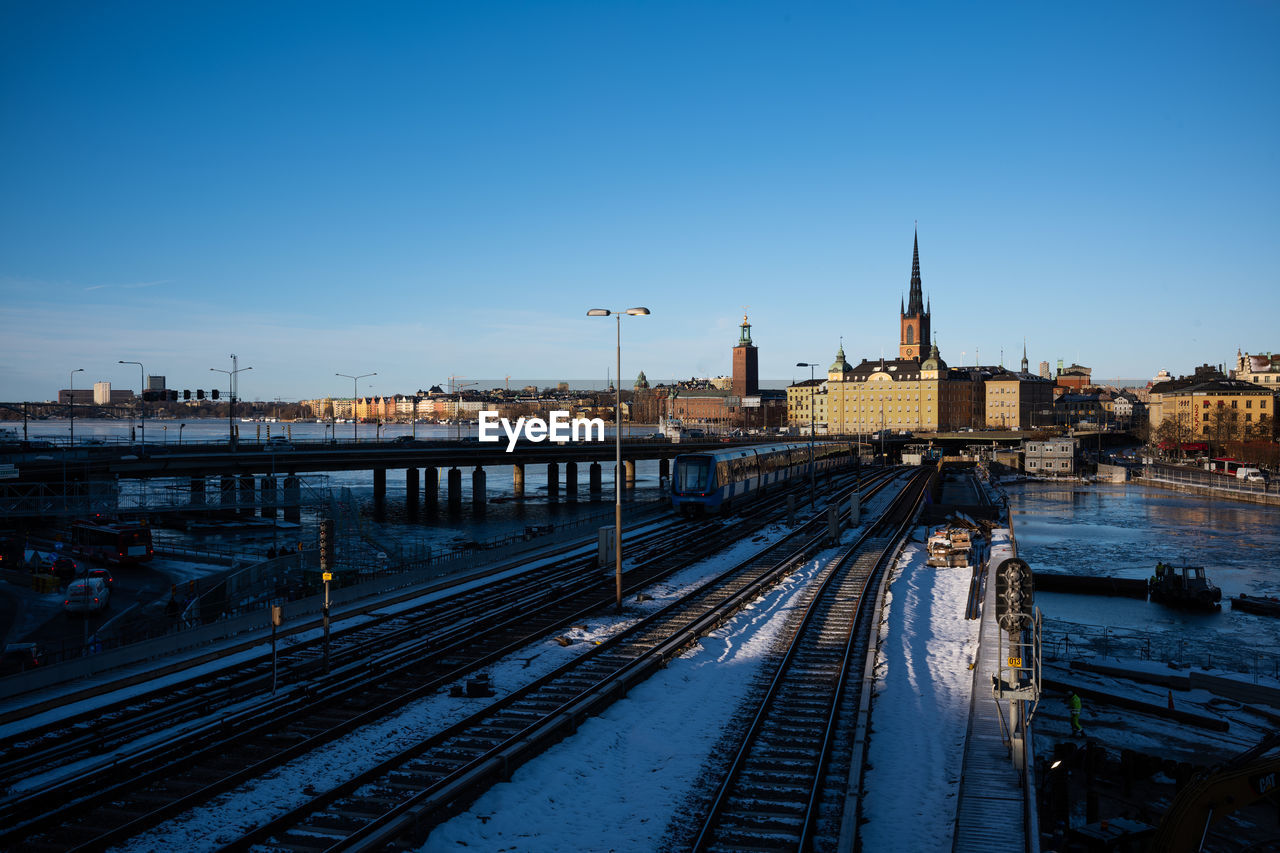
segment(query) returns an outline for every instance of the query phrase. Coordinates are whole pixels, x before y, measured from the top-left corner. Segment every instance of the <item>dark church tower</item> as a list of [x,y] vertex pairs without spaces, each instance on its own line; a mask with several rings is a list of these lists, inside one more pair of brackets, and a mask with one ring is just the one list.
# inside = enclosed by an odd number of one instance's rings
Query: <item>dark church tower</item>
[[917,234],[914,242],[912,271],[909,298],[906,308],[900,313],[901,333],[899,358],[921,360],[923,352],[928,349],[930,338],[930,312],[925,306],[922,293]]
[[744,315],[741,326],[740,339],[733,351],[731,386],[732,395],[738,397],[753,396],[759,393],[758,374],[758,351],[752,343],[748,318]]

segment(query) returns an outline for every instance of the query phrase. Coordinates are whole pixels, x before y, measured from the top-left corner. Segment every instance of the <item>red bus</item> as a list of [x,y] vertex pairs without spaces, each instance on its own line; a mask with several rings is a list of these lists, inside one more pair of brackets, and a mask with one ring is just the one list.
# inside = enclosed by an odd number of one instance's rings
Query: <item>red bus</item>
[[126,564],[145,562],[151,560],[153,556],[151,529],[144,524],[130,523],[115,523],[103,521],[83,521],[72,524],[72,551],[82,557],[103,562]]
[[1218,473],[1233,477],[1236,477],[1237,470],[1244,464],[1233,458],[1215,458],[1206,463],[1206,468],[1214,473]]

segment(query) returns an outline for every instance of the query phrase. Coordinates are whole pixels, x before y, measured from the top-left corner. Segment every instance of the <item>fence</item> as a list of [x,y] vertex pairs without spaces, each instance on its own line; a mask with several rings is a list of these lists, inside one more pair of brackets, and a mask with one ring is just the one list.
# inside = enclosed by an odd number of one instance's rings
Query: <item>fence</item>
[[1280,503],[1280,494],[1266,482],[1251,482],[1208,471],[1202,469],[1158,464],[1143,466],[1141,477],[1144,482],[1160,483],[1219,492],[1231,497],[1241,497],[1269,503],[1275,502]]
[[1043,631],[1043,646],[1045,659],[1053,661],[1069,661],[1096,658],[1124,658],[1166,663],[1175,663],[1183,667],[1203,667],[1251,675],[1256,684],[1261,676],[1280,679],[1280,654],[1272,650],[1260,650],[1238,642],[1213,642],[1180,634],[1074,623],[1061,620],[1046,619]]

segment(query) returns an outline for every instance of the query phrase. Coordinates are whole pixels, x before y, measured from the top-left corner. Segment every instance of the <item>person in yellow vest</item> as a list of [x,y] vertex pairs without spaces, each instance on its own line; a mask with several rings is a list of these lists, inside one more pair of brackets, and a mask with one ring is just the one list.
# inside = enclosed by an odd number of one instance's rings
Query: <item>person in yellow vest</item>
[[1083,735],[1083,729],[1080,722],[1080,717],[1082,709],[1082,701],[1079,695],[1073,690],[1070,694],[1068,702],[1070,713],[1070,719],[1073,736],[1079,737]]

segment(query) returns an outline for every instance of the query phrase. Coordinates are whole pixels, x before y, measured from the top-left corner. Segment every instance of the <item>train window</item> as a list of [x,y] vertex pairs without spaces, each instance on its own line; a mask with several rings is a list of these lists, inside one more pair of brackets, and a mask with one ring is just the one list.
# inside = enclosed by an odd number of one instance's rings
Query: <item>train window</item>
[[711,466],[710,460],[704,457],[691,457],[680,460],[677,466],[676,488],[680,491],[702,491],[706,489]]

